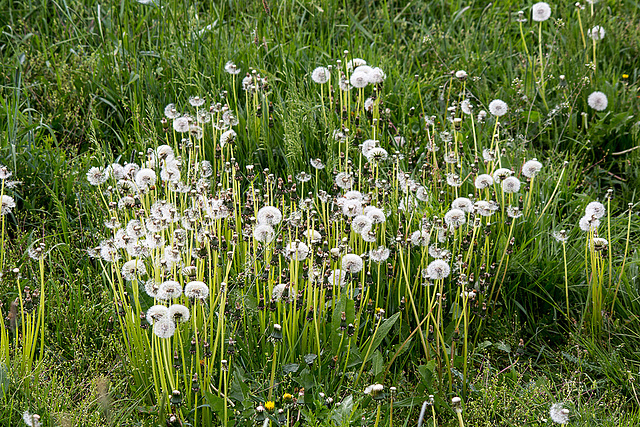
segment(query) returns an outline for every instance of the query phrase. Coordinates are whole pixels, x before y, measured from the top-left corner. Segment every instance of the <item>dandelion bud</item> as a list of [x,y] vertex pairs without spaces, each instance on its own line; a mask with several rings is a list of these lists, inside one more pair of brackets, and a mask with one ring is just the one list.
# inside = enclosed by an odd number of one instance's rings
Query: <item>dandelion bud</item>
[[453,397],[452,400],[452,405],[455,412],[459,414],[462,413],[461,398],[459,397]]
[[183,399],[181,394],[179,390],[174,390],[172,393],[170,400],[171,404],[174,406],[179,406],[182,402]]

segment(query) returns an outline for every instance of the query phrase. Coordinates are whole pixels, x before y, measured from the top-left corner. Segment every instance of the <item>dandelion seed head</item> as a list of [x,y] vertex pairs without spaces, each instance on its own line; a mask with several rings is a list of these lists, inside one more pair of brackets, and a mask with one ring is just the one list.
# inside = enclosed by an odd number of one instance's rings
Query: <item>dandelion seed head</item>
[[340,269],[336,269],[331,271],[327,279],[329,285],[334,286],[338,286],[343,287],[346,283],[346,272]]
[[362,259],[359,255],[355,254],[347,254],[342,257],[341,264],[342,270],[351,273],[357,273],[361,271],[364,265],[364,263]]
[[579,227],[581,230],[586,232],[589,231],[595,232],[598,228],[600,224],[600,223],[599,219],[588,216],[583,216],[579,221]]
[[16,207],[16,205],[15,201],[12,197],[5,194],[4,194],[0,196],[0,215],[6,215],[11,213],[12,209]]
[[90,184],[95,186],[100,185],[106,182],[108,178],[108,174],[101,168],[93,167],[89,169],[86,175],[87,179]]
[[209,289],[207,285],[201,281],[192,281],[187,283],[184,289],[184,295],[189,298],[203,300],[207,298],[209,294]]
[[279,224],[282,220],[282,215],[281,211],[277,208],[273,206],[263,206],[258,212],[256,217],[258,224],[265,224],[273,226]]
[[351,224],[351,228],[355,233],[360,234],[371,229],[372,223],[368,216],[362,215],[358,215],[353,218]]
[[5,180],[12,176],[12,172],[9,170],[7,166],[0,164],[0,180]]
[[370,219],[373,224],[377,224],[382,223],[386,221],[386,216],[383,210],[372,206],[368,206],[368,207],[364,209],[363,213]]
[[462,101],[460,105],[462,112],[467,115],[471,115],[472,113],[472,109],[473,107],[469,99],[466,99]]
[[189,117],[183,116],[175,119],[174,119],[173,123],[173,127],[176,132],[180,133],[184,133],[189,131],[190,125]]
[[441,280],[449,276],[450,272],[450,266],[446,261],[437,259],[433,261],[428,265],[427,269],[427,273],[430,279],[435,280]]
[[413,232],[410,238],[411,242],[414,246],[418,246],[425,247],[429,245],[430,237],[430,233],[425,230],[418,230]]
[[358,88],[363,88],[367,86],[369,82],[369,77],[365,72],[361,71],[356,71],[351,75],[350,79],[350,83],[353,87]]
[[603,111],[607,108],[608,104],[608,100],[606,95],[602,92],[598,91],[593,91],[588,97],[587,101],[589,106],[597,111]]
[[296,241],[288,243],[285,249],[285,256],[289,259],[296,261],[302,261],[308,257],[309,253],[309,247],[303,242]]
[[315,83],[320,84],[324,84],[328,82],[330,80],[331,74],[329,69],[321,66],[314,69],[311,75],[311,78]]
[[499,99],[494,99],[496,100],[491,101],[489,105],[489,111],[493,116],[500,117],[506,114],[508,110],[508,108],[507,104],[503,101]]
[[473,202],[469,199],[464,197],[460,197],[455,199],[452,203],[452,209],[458,209],[463,211],[464,212],[469,213],[473,211]]
[[172,337],[175,332],[176,328],[174,321],[168,318],[163,318],[153,324],[153,332],[160,338],[166,339]]
[[549,413],[551,418],[555,423],[562,424],[567,424],[569,421],[569,410],[565,408],[562,403],[554,403],[550,408]]
[[505,193],[516,193],[520,190],[521,184],[520,180],[517,178],[512,176],[508,176],[503,180],[501,184],[502,188]]
[[545,21],[549,19],[551,15],[551,9],[548,3],[544,2],[538,2],[532,6],[532,20],[537,22],[541,22]]
[[456,209],[454,208],[447,212],[444,217],[444,220],[447,225],[453,228],[457,228],[466,223],[466,216],[464,211],[460,209]]
[[275,285],[273,288],[271,298],[276,301],[280,301],[282,298],[283,293],[287,286],[286,284],[282,284]]
[[390,250],[384,246],[380,246],[376,249],[372,249],[369,254],[370,259],[374,262],[378,263],[386,261],[389,258],[390,254]]
[[[157,298],[163,300],[167,300],[179,298],[182,294],[182,287],[179,282],[175,281],[168,280],[161,283],[157,296]],[[170,250],[165,252],[171,252]]]
[[138,171],[135,176],[135,183],[139,190],[146,191],[150,187],[154,186],[157,180],[157,177],[155,171],[149,168],[143,168]]
[[475,187],[480,190],[486,189],[487,188],[494,184],[492,183],[494,182],[492,176],[488,174],[481,174],[476,177],[476,178],[474,182]]
[[353,186],[354,180],[353,176],[352,175],[345,172],[341,172],[336,175],[335,183],[336,182],[337,187],[344,189],[349,189]]
[[235,63],[231,61],[229,61],[225,64],[224,68],[225,72],[226,72],[232,75],[236,75],[240,73],[241,73],[241,69],[237,67]]
[[190,317],[190,313],[189,309],[185,306],[181,304],[172,304],[168,309],[166,316],[167,318],[171,319],[176,323],[183,323],[188,321]]
[[592,202],[591,202],[586,206],[585,211],[585,216],[590,217],[597,218],[597,219],[601,218],[606,214],[606,210],[605,206],[601,203],[596,201]]
[[523,175],[528,178],[532,178],[538,173],[539,173],[542,168],[542,163],[541,163],[534,158],[524,163],[522,167],[522,175]]
[[32,427],[41,427],[42,425],[40,421],[41,417],[37,414],[32,414],[27,410],[25,410],[23,414],[23,420],[27,426]]
[[133,259],[124,263],[121,270],[122,272],[122,277],[126,280],[131,281],[135,279],[140,276],[146,275],[146,270],[143,260]]
[[605,32],[604,28],[598,25],[597,25],[588,31],[589,36],[594,40],[597,41],[602,40],[605,36]]

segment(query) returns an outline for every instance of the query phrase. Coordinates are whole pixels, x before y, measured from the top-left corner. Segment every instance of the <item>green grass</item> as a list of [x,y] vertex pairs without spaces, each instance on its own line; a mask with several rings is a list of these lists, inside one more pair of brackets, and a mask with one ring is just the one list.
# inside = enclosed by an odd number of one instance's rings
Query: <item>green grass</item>
[[[637,1],[603,0],[580,12],[584,31],[601,24],[608,33],[597,45],[597,72],[586,66],[594,57],[590,38],[584,47],[574,4],[552,4],[552,19],[541,25],[545,60],[545,99],[539,95],[538,34],[529,12],[532,3],[435,1],[209,1],[194,3],[174,0],[149,3],[81,0],[46,2],[0,0],[0,160],[22,184],[4,192],[15,198],[17,207],[3,217],[6,234],[0,288],[0,310],[5,318],[19,293],[13,268],[19,269],[21,285],[40,288],[39,264],[28,257],[28,249],[43,240],[46,244],[44,352],[37,355],[32,372],[20,372],[14,358],[0,354],[0,425],[20,425],[24,410],[40,414],[44,425],[164,425],[171,406],[157,398],[151,364],[137,358],[122,335],[109,270],[86,254],[107,235],[103,222],[110,217],[98,192],[85,178],[90,166],[143,161],[146,151],[167,142],[177,146],[171,131],[166,135],[160,122],[165,104],[176,103],[179,111],[189,111],[188,96],[206,97],[208,104],[226,98],[239,121],[234,151],[239,179],[236,194],[242,194],[252,185],[266,190],[263,169],[285,180],[303,170],[314,176],[297,194],[302,199],[315,188],[332,191],[333,173],[344,167],[331,132],[346,125],[351,128],[353,168],[368,176],[358,163],[357,144],[372,137],[371,120],[354,112],[342,120],[329,103],[323,113],[319,87],[309,78],[315,67],[359,57],[388,74],[378,93],[382,112],[377,137],[391,155],[397,148],[404,157],[396,164],[434,191],[432,201],[414,217],[396,211],[400,196],[392,189],[382,193],[380,203],[389,206],[387,240],[397,254],[396,234],[405,239],[418,227],[420,216],[443,218],[454,196],[433,170],[422,167],[432,156],[424,147],[430,135],[443,147],[441,131],[453,132],[446,108],[461,100],[462,84],[450,74],[465,69],[470,77],[463,85],[477,113],[498,97],[510,106],[500,125],[501,162],[518,173],[523,161],[537,157],[545,167],[533,184],[534,211],[515,226],[515,243],[507,257],[509,221],[480,235],[471,268],[491,291],[486,318],[474,317],[469,326],[470,350],[456,354],[450,378],[442,355],[427,361],[410,300],[398,302],[410,286],[422,314],[428,300],[419,278],[423,255],[409,249],[361,283],[390,282],[379,305],[389,318],[378,326],[365,301],[360,315],[353,299],[341,300],[324,321],[321,352],[302,310],[300,342],[287,342],[277,354],[266,338],[283,307],[261,319],[255,289],[263,280],[257,267],[244,269],[244,262],[253,261],[250,244],[240,238],[229,269],[220,248],[222,269],[230,274],[229,306],[210,304],[223,313],[242,303],[242,320],[220,325],[213,315],[206,320],[221,331],[218,338],[236,336],[238,355],[229,374],[230,416],[239,425],[254,424],[256,406],[271,398],[269,387],[277,364],[277,394],[305,387],[308,410],[299,412],[309,425],[375,425],[376,403],[361,390],[375,381],[399,388],[393,408],[393,425],[416,425],[423,400],[434,394],[438,425],[459,425],[449,401],[453,395],[465,395],[463,416],[467,425],[543,425],[551,403],[564,400],[571,411],[571,425],[636,425],[638,417],[639,334],[638,237],[639,134],[640,19]],[[614,190],[610,211],[610,230],[605,216],[601,230],[609,241],[613,274],[605,260],[605,317],[596,334],[590,325],[593,283],[585,271],[584,233],[576,226],[589,201],[603,201],[609,188]],[[474,130],[484,148],[492,141],[494,120],[489,117],[485,124],[465,122],[460,132],[465,152],[460,170],[472,175]],[[181,412],[184,420],[220,420],[223,403],[215,374],[215,389]],[[458,284],[452,279],[444,284],[451,310],[439,327],[448,346],[461,346],[456,339]],[[268,90],[254,98],[246,97],[239,81],[252,69],[268,80]],[[567,279],[571,309],[567,319],[562,245],[550,233],[567,229]],[[360,327],[352,343],[335,331],[340,311]],[[608,110],[597,113],[587,105],[587,97],[595,89],[607,94]],[[207,134],[201,152],[215,164],[219,155]],[[378,172],[393,185],[396,169],[390,160]],[[383,400],[379,425],[390,425],[390,399]],[[516,20],[520,8],[530,20],[523,25],[529,59]],[[327,164],[316,180],[308,161],[317,157]],[[233,80],[223,69],[230,59],[244,71]],[[278,269],[284,276],[265,279],[270,287],[295,273]],[[340,227],[338,233],[361,250],[360,241]],[[228,243],[243,230],[230,227],[222,232]],[[219,261],[214,258],[202,263],[205,276]],[[325,405],[320,391],[344,406]],[[247,218],[256,213],[251,204],[238,212]],[[423,117],[435,116],[435,124],[426,132]],[[182,348],[188,353],[191,337],[186,328]],[[243,327],[245,336],[230,335],[231,327]],[[317,361],[304,366],[307,353],[317,354]],[[190,386],[190,377],[180,385],[186,399]],[[153,299],[142,296],[143,310],[154,304]],[[407,141],[403,148],[392,141],[399,134]],[[373,192],[375,187],[362,178],[358,184]],[[300,201],[283,194],[288,208]],[[459,195],[475,191],[467,182]],[[263,267],[267,251],[255,261]],[[336,369],[331,367],[333,354],[339,357]],[[289,231],[280,229],[286,246]],[[225,276],[212,279],[217,287]]]

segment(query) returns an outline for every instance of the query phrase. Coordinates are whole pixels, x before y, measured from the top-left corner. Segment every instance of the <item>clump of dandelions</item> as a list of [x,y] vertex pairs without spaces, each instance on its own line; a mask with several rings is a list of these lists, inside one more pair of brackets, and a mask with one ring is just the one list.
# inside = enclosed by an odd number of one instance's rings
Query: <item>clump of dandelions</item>
[[551,419],[556,423],[561,424],[568,424],[569,420],[569,415],[570,411],[568,409],[564,408],[562,403],[554,403],[550,408],[549,414]]
[[590,107],[598,111],[603,111],[607,108],[608,104],[608,100],[606,95],[602,92],[598,91],[594,91],[589,95],[587,100]]

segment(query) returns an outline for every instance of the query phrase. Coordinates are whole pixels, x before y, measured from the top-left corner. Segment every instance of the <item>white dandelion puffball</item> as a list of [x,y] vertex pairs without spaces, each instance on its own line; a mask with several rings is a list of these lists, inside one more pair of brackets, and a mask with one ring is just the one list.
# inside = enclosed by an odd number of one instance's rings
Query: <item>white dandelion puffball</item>
[[427,273],[429,277],[433,280],[440,280],[445,278],[449,276],[450,272],[450,267],[447,262],[439,259],[430,263],[427,268]]
[[567,424],[569,421],[569,410],[563,407],[562,403],[556,403],[551,406],[549,411],[550,417],[555,423],[562,424]]
[[487,174],[481,174],[476,177],[474,184],[476,188],[480,190],[485,189],[493,185],[494,181],[491,175]]
[[423,229],[424,230],[419,230],[412,233],[411,238],[410,237],[411,242],[414,246],[418,246],[427,247],[429,243],[430,239],[430,235],[427,231]]
[[11,210],[16,207],[16,205],[15,201],[11,196],[5,195],[1,195],[0,198],[0,215],[5,215],[11,213]]
[[460,105],[462,112],[467,115],[471,115],[472,113],[472,109],[473,107],[469,99],[466,99],[462,101]]
[[589,106],[594,109],[598,111],[602,111],[606,109],[608,105],[608,100],[606,95],[602,92],[598,91],[593,91],[589,96],[587,101]]
[[253,235],[256,241],[263,243],[270,243],[275,237],[275,230],[268,224],[258,224],[253,231]]
[[86,175],[89,183],[94,186],[102,184],[108,179],[108,174],[101,168],[93,167],[89,169]]
[[347,254],[342,257],[341,264],[342,270],[352,273],[357,273],[361,271],[364,265],[362,258],[356,254]]
[[598,219],[603,217],[606,212],[606,208],[602,203],[594,201],[588,204],[585,209],[585,216],[590,218],[594,218]]
[[542,164],[534,158],[534,159],[528,161],[523,164],[522,169],[522,173],[525,177],[529,178],[533,178],[542,168]]
[[367,86],[369,82],[369,76],[363,71],[356,71],[351,75],[350,80],[350,82],[353,87],[358,88],[363,88]]
[[40,427],[43,425],[40,421],[41,417],[37,414],[31,414],[28,410],[23,413],[23,420],[27,426],[32,427]]
[[330,74],[330,70],[325,67],[318,67],[313,70],[311,77],[314,82],[318,84],[322,84],[327,83],[330,79],[331,75]]
[[460,209],[452,209],[446,213],[444,217],[445,223],[449,226],[453,228],[457,228],[462,225],[466,223],[466,216],[464,212]]
[[297,241],[289,243],[285,248],[285,256],[289,259],[296,261],[302,261],[306,259],[309,253],[309,247],[305,243]]
[[459,209],[465,212],[469,213],[473,211],[473,202],[469,199],[464,197],[460,197],[455,199],[452,203],[452,209]]
[[221,134],[220,139],[220,146],[221,148],[225,146],[225,145],[234,141],[237,135],[235,131],[231,129],[230,129]]
[[154,323],[164,319],[168,312],[168,307],[161,305],[154,305],[147,310],[146,315],[146,319],[150,324],[154,324]]
[[240,74],[241,70],[239,67],[237,67],[235,63],[231,61],[228,61],[225,65],[224,69],[226,70],[224,71],[230,74],[235,75]]
[[154,323],[153,328],[153,332],[160,338],[166,339],[172,337],[175,331],[176,327],[174,321],[168,318],[164,318]]
[[493,115],[497,117],[500,117],[506,114],[508,110],[508,105],[503,101],[499,99],[494,99],[496,100],[491,101],[489,105],[489,112]]
[[188,308],[181,304],[172,304],[168,309],[166,316],[167,318],[172,319],[177,323],[183,323],[188,321],[190,317],[190,313]]
[[502,188],[505,193],[516,193],[520,190],[521,184],[520,180],[518,178],[511,176],[509,176],[503,180],[501,184]]
[[605,31],[603,27],[596,25],[590,30],[588,32],[589,35],[593,40],[598,41],[603,39],[605,35]]
[[209,290],[207,285],[201,281],[190,281],[185,287],[184,291],[184,295],[189,298],[198,299],[203,300],[207,298],[209,294]]
[[532,20],[537,22],[541,22],[545,21],[550,18],[551,14],[551,9],[548,3],[544,2],[540,2],[532,5]]
[[137,276],[141,276],[146,274],[146,269],[143,261],[136,259],[132,259],[132,260],[125,262],[122,267],[122,275],[124,279],[130,281],[134,280]]
[[257,216],[256,215],[258,224],[276,225],[280,223],[282,219],[282,215],[281,211],[277,208],[272,206],[264,206],[258,211]]
[[376,249],[372,249],[369,254],[370,259],[374,262],[379,263],[385,261],[389,258],[390,254],[390,250],[384,246],[380,246]]
[[600,223],[599,219],[586,216],[583,216],[579,221],[579,228],[583,231],[593,231],[593,232],[597,231],[598,227],[599,227]]

